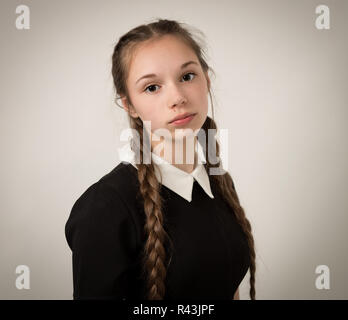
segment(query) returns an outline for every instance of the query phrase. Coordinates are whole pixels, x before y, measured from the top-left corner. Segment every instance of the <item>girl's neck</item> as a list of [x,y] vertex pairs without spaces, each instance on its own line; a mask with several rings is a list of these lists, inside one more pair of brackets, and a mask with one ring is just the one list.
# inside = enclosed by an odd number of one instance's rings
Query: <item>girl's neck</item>
[[186,138],[184,138],[182,142],[173,142],[172,144],[168,143],[166,144],[165,140],[157,141],[152,141],[152,152],[174,166],[183,171],[190,173],[196,168],[197,164],[197,159],[196,144],[197,142],[195,137],[192,144],[191,142],[187,148],[186,146]]

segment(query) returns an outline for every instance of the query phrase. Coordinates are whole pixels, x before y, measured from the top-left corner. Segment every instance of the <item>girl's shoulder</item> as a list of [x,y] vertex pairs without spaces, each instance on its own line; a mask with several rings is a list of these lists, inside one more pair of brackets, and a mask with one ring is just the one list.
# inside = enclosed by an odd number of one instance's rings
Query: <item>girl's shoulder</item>
[[121,195],[125,195],[129,193],[133,193],[138,186],[137,170],[131,163],[125,162],[120,162],[116,167],[99,179],[98,184],[103,184],[107,185],[111,187]]
[[74,206],[78,205],[79,202],[83,202],[88,205],[90,201],[95,202],[99,200],[105,203],[112,203],[117,204],[117,201],[123,200],[126,203],[133,198],[138,186],[137,172],[135,168],[129,163],[121,162],[114,168],[109,172],[103,176],[97,181],[88,187],[75,202]]
[[80,235],[85,234],[87,239],[89,235],[96,233],[101,234],[110,228],[115,230],[123,226],[128,225],[130,229],[133,229],[133,220],[131,212],[135,210],[133,209],[134,201],[134,194],[136,191],[135,179],[137,178],[133,169],[128,164],[120,163],[111,171],[105,175],[96,182],[89,186],[78,198],[74,203],[65,226],[65,231],[68,242],[72,248],[73,238],[77,230]]

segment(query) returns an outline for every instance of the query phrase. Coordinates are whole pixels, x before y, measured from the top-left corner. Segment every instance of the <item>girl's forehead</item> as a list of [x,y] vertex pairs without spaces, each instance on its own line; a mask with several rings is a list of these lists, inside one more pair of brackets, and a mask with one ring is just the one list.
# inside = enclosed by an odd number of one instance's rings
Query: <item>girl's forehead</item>
[[134,58],[134,62],[138,62],[153,63],[166,61],[171,64],[172,60],[179,60],[181,59],[186,60],[194,56],[193,52],[191,52],[190,48],[185,47],[181,45],[172,45],[161,44],[154,46],[149,46],[142,49],[135,53]]
[[160,39],[140,46],[134,51],[129,65],[130,69],[130,77],[142,76],[143,75],[138,73],[147,73],[160,72],[165,69],[169,68],[179,69],[182,64],[190,60],[198,61],[198,60],[193,50],[180,40],[166,39]]

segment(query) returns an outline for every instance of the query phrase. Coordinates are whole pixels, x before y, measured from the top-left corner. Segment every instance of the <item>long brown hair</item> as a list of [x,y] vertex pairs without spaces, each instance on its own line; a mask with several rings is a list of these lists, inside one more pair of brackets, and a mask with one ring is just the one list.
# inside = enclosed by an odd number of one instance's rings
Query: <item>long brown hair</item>
[[[168,263],[167,243],[173,245],[163,225],[162,200],[160,194],[160,185],[155,174],[155,166],[152,161],[148,164],[143,164],[143,155],[150,150],[143,149],[149,144],[143,142],[149,136],[145,133],[143,138],[143,121],[139,118],[134,118],[129,115],[129,123],[131,128],[136,130],[140,139],[139,152],[140,158],[136,165],[138,169],[139,191],[144,203],[144,211],[146,216],[145,225],[146,241],[143,254],[143,271],[146,275],[147,293],[148,300],[160,300],[164,298],[165,292],[165,281]],[[127,98],[128,104],[132,105],[126,84],[126,80],[128,76],[129,66],[135,47],[144,41],[155,39],[168,34],[177,36],[189,46],[195,53],[204,71],[213,71],[206,62],[204,49],[197,36],[195,38],[189,27],[183,23],[173,20],[159,19],[154,22],[136,27],[120,37],[114,48],[112,59],[112,73],[116,94]],[[250,299],[255,300],[255,273],[256,269],[254,241],[251,226],[240,203],[233,181],[229,172],[222,174],[212,175],[212,179],[216,183],[218,192],[233,211],[247,239],[250,258]],[[202,145],[206,160],[205,167],[208,173],[210,168],[220,168],[219,145],[216,139],[211,142],[206,133],[206,143]],[[202,128],[206,132],[210,129],[218,130],[215,121],[208,116]],[[216,158],[210,162],[211,156],[207,157],[207,150],[216,150]],[[213,109],[211,90],[209,85],[209,93]],[[212,143],[216,145],[211,147],[207,144]]]

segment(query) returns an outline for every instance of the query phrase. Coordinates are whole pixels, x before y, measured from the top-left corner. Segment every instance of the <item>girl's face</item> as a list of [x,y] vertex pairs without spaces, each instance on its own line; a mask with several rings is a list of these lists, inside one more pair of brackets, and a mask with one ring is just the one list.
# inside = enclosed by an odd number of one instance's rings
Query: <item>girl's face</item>
[[[159,39],[142,43],[135,51],[131,61],[127,82],[127,87],[134,109],[128,104],[126,98],[122,99],[123,106],[128,110],[131,116],[135,118],[140,117],[142,121],[151,121],[151,132],[157,129],[168,129],[173,139],[176,129],[191,129],[194,131],[201,128],[206,119],[208,111],[208,89],[210,85],[209,77],[203,70],[193,50],[182,41],[176,37],[171,35],[167,35]],[[185,113],[196,114],[190,122],[182,124],[176,124],[170,123],[174,118]]]

